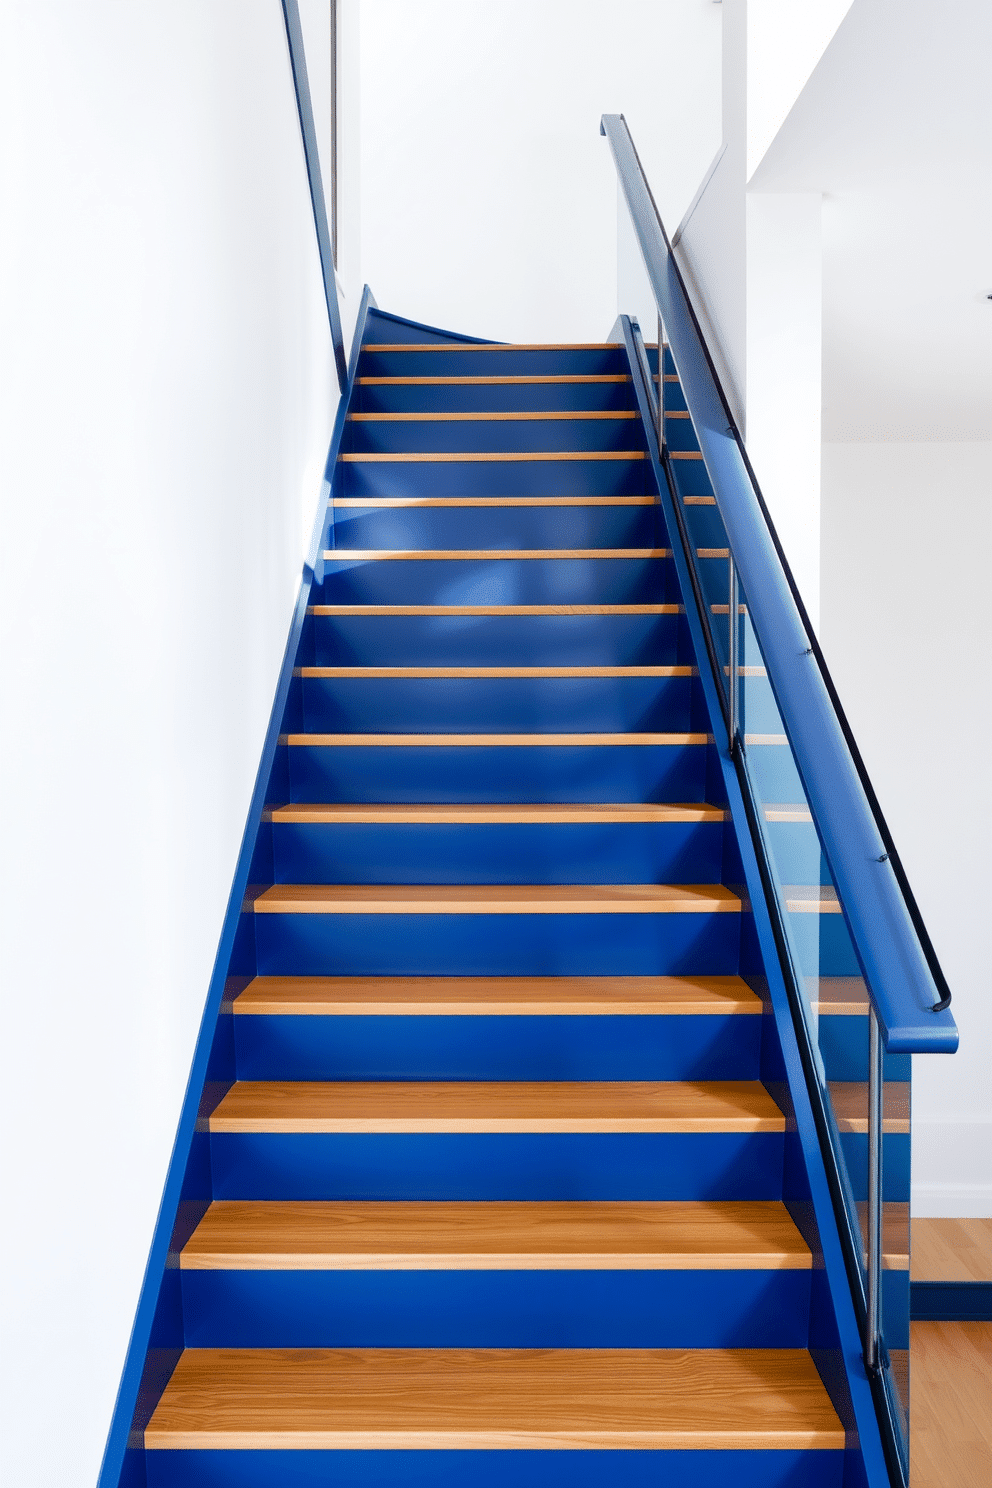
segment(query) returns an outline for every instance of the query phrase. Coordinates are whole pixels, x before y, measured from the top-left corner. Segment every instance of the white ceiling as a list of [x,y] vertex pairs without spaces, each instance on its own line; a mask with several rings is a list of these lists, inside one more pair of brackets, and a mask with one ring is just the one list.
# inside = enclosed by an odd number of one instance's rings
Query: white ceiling
[[992,288],[992,4],[987,0],[856,0],[749,183],[751,191],[816,191],[824,194],[824,438],[831,441],[992,440]]

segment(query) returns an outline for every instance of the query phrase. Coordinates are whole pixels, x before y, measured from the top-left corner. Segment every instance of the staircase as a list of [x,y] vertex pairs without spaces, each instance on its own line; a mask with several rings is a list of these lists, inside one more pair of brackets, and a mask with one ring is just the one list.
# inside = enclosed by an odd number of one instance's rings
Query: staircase
[[[210,1053],[152,1333],[122,1481],[154,1488],[398,1488],[402,1485],[694,1485],[698,1488],[836,1488],[866,1479],[845,1473],[844,1387],[811,1354],[821,1268],[801,1154],[787,1146],[788,1083],[753,938],[740,851],[627,357],[622,345],[502,346],[458,340],[370,311],[333,474],[330,533],[301,627],[223,1001],[207,1033]],[[699,464],[682,499],[701,508],[711,499]],[[673,441],[693,461],[690,424]]]

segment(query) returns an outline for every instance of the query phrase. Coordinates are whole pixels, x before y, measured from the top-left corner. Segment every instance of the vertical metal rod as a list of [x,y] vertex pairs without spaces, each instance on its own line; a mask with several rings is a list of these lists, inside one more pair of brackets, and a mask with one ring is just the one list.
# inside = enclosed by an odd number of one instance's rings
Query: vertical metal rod
[[880,1355],[880,1298],[882,1255],[882,1150],[884,1086],[882,1070],[882,1049],[879,1023],[875,1011],[871,1008],[869,1022],[868,1156],[867,1263],[867,1315],[865,1363],[870,1371],[878,1370]]
[[659,452],[664,456],[665,448],[665,393],[664,370],[664,347],[665,335],[663,322],[660,313],[657,318],[658,366],[658,384],[656,404],[657,414],[657,435]]
[[736,748],[739,732],[739,593],[736,567],[732,554],[728,558],[728,738],[729,752],[733,756]]

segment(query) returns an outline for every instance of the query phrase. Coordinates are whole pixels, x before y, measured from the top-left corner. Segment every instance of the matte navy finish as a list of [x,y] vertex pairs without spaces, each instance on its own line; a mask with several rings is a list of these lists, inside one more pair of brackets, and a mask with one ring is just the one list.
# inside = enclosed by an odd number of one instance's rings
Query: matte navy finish
[[586,412],[577,417],[504,418],[496,419],[465,417],[454,419],[429,417],[396,419],[375,415],[349,420],[344,449],[349,452],[493,452],[500,453],[536,451],[621,451],[645,448],[644,433],[639,421],[629,413],[594,417]]
[[400,677],[304,677],[304,727],[310,732],[452,732],[475,733],[524,732],[642,732],[697,731],[699,723],[692,678],[655,676],[591,677],[404,678]]
[[[665,558],[650,555],[630,557],[534,558],[391,559],[375,562],[341,548],[325,561],[325,579],[317,603],[488,605],[497,604],[600,604],[677,602],[677,591],[669,601]],[[515,551],[518,545],[506,535],[495,548]]]
[[775,1199],[782,1196],[783,1135],[751,1132],[713,1134],[600,1133],[558,1134],[350,1134],[216,1133],[211,1136],[211,1159],[215,1199],[541,1200]]
[[722,1080],[759,1078],[760,1017],[750,1016],[653,1017],[649,1016],[333,1016],[249,1015],[234,1019],[239,1077],[249,1080],[427,1079],[450,1080]]
[[188,1347],[259,1348],[589,1348],[803,1348],[808,1338],[809,1271],[612,1271],[598,1270],[441,1271],[186,1271],[183,1275],[184,1317]]
[[914,1321],[992,1321],[992,1282],[926,1282],[918,1281],[911,1284],[911,1316]]
[[440,386],[420,383],[362,384],[356,389],[355,408],[362,412],[468,412],[584,410],[600,411],[629,409],[635,406],[629,374],[611,374],[623,377],[622,381],[578,381],[572,373],[572,380],[556,382],[526,382],[450,383]]
[[314,616],[314,662],[318,665],[474,666],[578,666],[691,664],[692,654],[682,615],[588,615]]
[[619,453],[605,458],[580,453],[567,457],[517,455],[513,458],[453,458],[443,461],[382,456],[371,458],[341,457],[338,494],[349,499],[396,496],[452,497],[470,494],[478,496],[593,495],[644,494],[647,490],[647,461],[638,453],[639,445],[630,446],[634,453],[628,458]]
[[666,535],[659,523],[656,505],[541,505],[513,507],[456,505],[452,497],[450,506],[364,507],[334,507],[335,545],[337,549],[451,549],[506,548],[511,540],[519,548],[647,548],[666,545]]
[[505,1488],[509,1479],[518,1488],[683,1488],[689,1483],[698,1488],[786,1488],[841,1488],[844,1453],[832,1451],[694,1451],[661,1453],[654,1451],[435,1451],[325,1452],[303,1451],[189,1451],[148,1453],[147,1488],[302,1488],[467,1488]]
[[[285,914],[262,913],[255,916],[258,973],[278,975],[688,975],[732,974],[736,969],[739,938],[739,916],[731,913],[597,915],[593,914],[417,915]],[[623,937],[614,942],[604,940],[604,921],[620,921]]]
[[500,884],[711,883],[719,879],[724,824],[718,821],[697,823],[545,824],[422,825],[402,824],[366,825],[274,824],[273,837],[276,881],[289,883],[442,884]]
[[431,348],[429,355],[422,350],[406,349],[378,349],[368,343],[363,349],[358,368],[358,377],[462,376],[573,375],[613,374],[630,375],[621,348],[617,344],[588,347],[508,347],[478,343],[458,349]]
[[516,801],[535,803],[571,802],[696,801],[703,800],[708,748],[702,745],[570,746],[535,745],[377,746],[339,746],[303,745],[290,749],[291,799],[296,802],[489,802],[496,792],[513,791]]

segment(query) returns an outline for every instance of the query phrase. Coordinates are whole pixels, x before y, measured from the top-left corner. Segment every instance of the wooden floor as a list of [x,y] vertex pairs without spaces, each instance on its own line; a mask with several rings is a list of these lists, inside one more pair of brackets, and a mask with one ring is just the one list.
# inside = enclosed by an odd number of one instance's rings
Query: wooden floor
[[929,1281],[992,1282],[992,1218],[914,1218],[912,1222],[912,1276],[914,1281]]
[[912,1327],[911,1362],[911,1488],[988,1488],[992,1481],[992,1323],[913,1322]]

